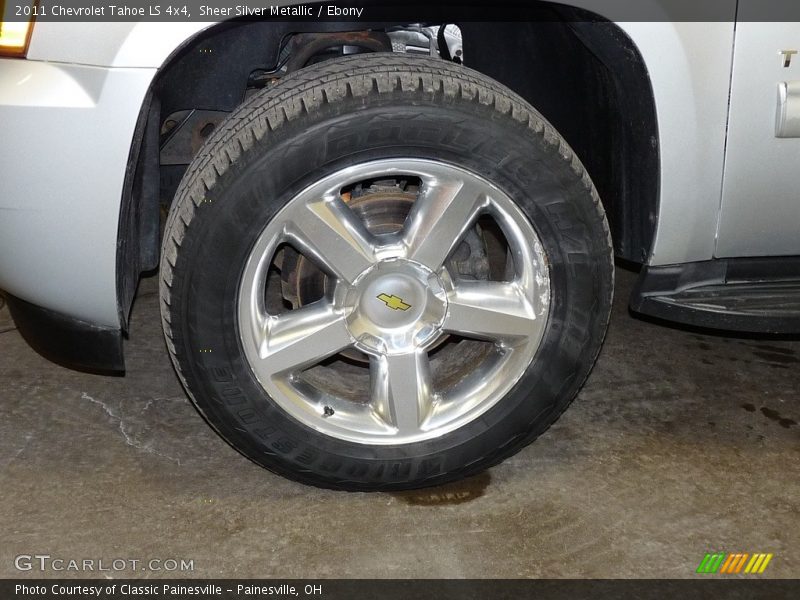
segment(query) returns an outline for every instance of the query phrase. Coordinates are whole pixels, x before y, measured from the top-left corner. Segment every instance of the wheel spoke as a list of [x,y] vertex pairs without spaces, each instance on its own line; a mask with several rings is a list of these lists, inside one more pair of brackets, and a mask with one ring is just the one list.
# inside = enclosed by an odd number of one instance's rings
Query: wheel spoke
[[470,182],[451,180],[437,180],[425,182],[408,218],[403,240],[408,248],[408,258],[424,265],[437,272],[474,222],[480,210],[489,202],[485,192]]
[[531,302],[518,284],[484,281],[461,281],[449,295],[448,314],[444,323],[444,329],[452,333],[458,333],[466,336],[495,341],[512,341],[516,339],[537,336],[543,324],[543,319],[537,318]]
[[363,223],[347,206],[339,197],[328,197],[298,205],[289,215],[285,228],[286,235],[304,251],[309,254],[333,275],[351,284],[358,275],[375,262],[375,246],[373,237],[366,229]]
[[345,318],[328,303],[318,302],[307,307],[269,318],[261,345],[259,364],[255,368],[263,375],[269,378],[290,372],[295,372],[314,365],[348,347],[353,343],[345,324]]
[[399,434],[408,434],[418,432],[431,409],[433,398],[429,361],[427,353],[423,351],[408,354],[371,357],[372,399],[373,406],[378,415],[387,423],[397,428]]

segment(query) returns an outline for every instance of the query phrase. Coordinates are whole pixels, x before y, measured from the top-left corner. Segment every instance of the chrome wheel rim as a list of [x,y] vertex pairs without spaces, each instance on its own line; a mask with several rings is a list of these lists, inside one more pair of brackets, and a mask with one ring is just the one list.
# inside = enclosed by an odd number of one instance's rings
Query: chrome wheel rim
[[[239,334],[247,361],[260,385],[283,410],[305,425],[334,438],[364,444],[397,445],[437,438],[477,419],[498,403],[516,384],[533,361],[542,340],[550,308],[550,285],[546,256],[534,227],[509,196],[479,175],[446,163],[417,159],[385,159],[345,168],[307,187],[278,212],[257,238],[248,258],[240,281],[237,310]],[[413,178],[419,190],[400,231],[375,235],[348,205],[343,190],[367,180]],[[267,292],[277,256],[287,246],[309,258],[326,274],[325,295],[306,306],[290,309],[270,307]],[[500,229],[505,246],[505,273],[499,278],[469,279],[454,271],[451,256],[477,227],[480,219],[490,219]],[[341,356],[355,351],[365,356],[363,375]]]

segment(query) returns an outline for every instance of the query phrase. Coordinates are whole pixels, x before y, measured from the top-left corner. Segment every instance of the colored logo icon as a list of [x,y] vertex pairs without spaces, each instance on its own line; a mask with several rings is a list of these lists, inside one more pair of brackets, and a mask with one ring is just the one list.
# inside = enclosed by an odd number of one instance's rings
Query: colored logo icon
[[409,310],[411,306],[403,301],[400,297],[392,295],[388,295],[384,293],[377,296],[377,298],[386,304],[388,308],[395,310],[400,310],[405,311]]
[[720,553],[706,553],[696,572],[700,574],[760,574],[764,572],[774,555],[771,553]]

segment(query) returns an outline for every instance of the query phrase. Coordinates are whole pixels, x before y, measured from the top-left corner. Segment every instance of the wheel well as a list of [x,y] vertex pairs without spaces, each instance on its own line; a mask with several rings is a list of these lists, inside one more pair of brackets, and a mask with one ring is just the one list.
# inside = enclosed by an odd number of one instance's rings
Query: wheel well
[[564,21],[548,20],[532,23],[466,23],[461,26],[468,65],[488,75],[517,92],[545,116],[567,140],[591,176],[606,210],[617,256],[633,263],[645,263],[649,254],[656,226],[660,177],[657,123],[654,97],[644,61],[630,38],[616,25],[607,21],[589,20],[589,13],[570,9]]
[[[460,23],[466,65],[489,76],[517,92],[543,114],[570,143],[594,181],[607,212],[617,256],[636,263],[646,262],[654,235],[658,205],[659,157],[655,102],[644,61],[632,41],[618,26],[583,10],[562,7],[551,11],[548,18],[529,23]],[[160,206],[167,207],[189,161],[216,124],[245,100],[256,73],[266,82],[283,61],[288,39],[297,34],[309,34],[309,45],[326,34],[363,36],[367,30],[379,33],[402,23],[316,23],[234,22],[219,24],[197,35],[175,52],[158,73],[141,114],[132,147],[121,210],[117,264],[120,319],[125,325],[140,273],[155,269],[158,263]],[[189,124],[180,139],[170,138],[171,128]],[[187,121],[175,123],[175,115]]]

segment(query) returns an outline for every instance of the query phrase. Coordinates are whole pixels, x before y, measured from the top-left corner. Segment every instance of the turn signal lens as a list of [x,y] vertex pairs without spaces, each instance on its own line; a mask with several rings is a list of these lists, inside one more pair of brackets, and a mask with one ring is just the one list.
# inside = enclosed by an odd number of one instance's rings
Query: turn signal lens
[[37,2],[33,1],[25,2],[12,2],[5,0],[0,0],[0,13],[3,17],[0,21],[0,56],[24,57],[26,54],[36,12]]

